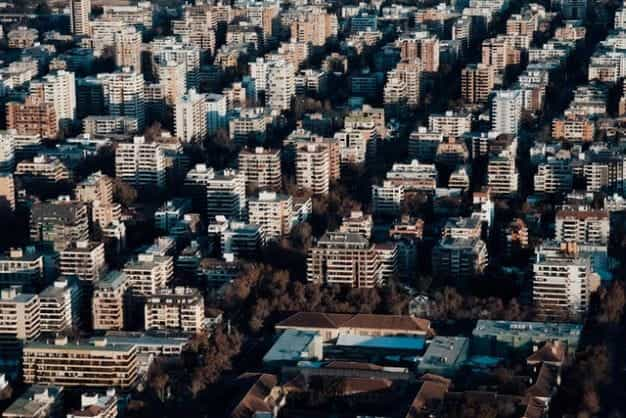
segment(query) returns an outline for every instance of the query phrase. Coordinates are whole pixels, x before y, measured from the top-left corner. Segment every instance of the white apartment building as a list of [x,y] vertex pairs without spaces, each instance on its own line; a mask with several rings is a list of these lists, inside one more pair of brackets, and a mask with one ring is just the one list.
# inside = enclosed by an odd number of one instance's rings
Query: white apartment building
[[296,184],[301,188],[309,190],[316,195],[324,195],[328,194],[330,185],[330,149],[326,144],[320,143],[308,143],[297,146],[296,151]]
[[246,177],[246,186],[256,188],[260,190],[279,190],[282,185],[281,158],[281,154],[280,150],[265,149],[262,147],[256,147],[253,149],[242,149],[239,154],[238,161],[238,169]]
[[108,114],[112,116],[126,116],[136,119],[138,130],[141,131],[145,128],[145,112],[144,79],[142,74],[133,71],[128,67],[124,67],[122,70],[114,73],[108,73],[98,74],[97,78],[102,80],[104,105]]
[[339,229],[340,232],[351,233],[358,233],[364,236],[368,239],[371,239],[373,224],[372,216],[369,214],[365,214],[361,211],[352,211],[348,217],[343,217],[342,222]]
[[438,174],[435,164],[423,164],[416,160],[406,163],[394,163],[391,170],[386,173],[386,181],[397,186],[402,185],[406,191],[433,191],[437,188]]
[[91,241],[77,241],[69,244],[65,249],[60,252],[59,268],[62,275],[70,276],[75,275],[82,280],[93,282],[99,279],[106,269],[104,243]]
[[180,41],[171,36],[169,37],[161,37],[152,41],[149,46],[155,64],[173,62],[185,64],[186,84],[186,88],[189,89],[198,87],[200,68],[200,62],[201,50],[197,46],[185,41]]
[[124,272],[116,271],[111,271],[105,276],[94,283],[94,289],[92,301],[93,330],[119,330],[123,329],[127,313],[126,306],[128,302],[130,281]]
[[31,82],[30,87],[30,94],[37,97],[46,103],[53,104],[59,129],[65,130],[70,128],[76,116],[76,96],[75,75],[71,72],[61,70],[56,72],[47,74],[40,80]]
[[278,240],[282,237],[289,234],[293,225],[294,218],[293,209],[293,202],[291,196],[280,194],[273,192],[262,191],[255,197],[248,199],[248,215],[250,224],[260,225],[262,227],[266,240]]
[[150,185],[162,188],[166,186],[166,163],[165,152],[159,143],[147,143],[144,137],[135,137],[132,143],[119,143],[116,149],[115,163],[116,167],[116,176],[125,181],[132,184],[141,186]]
[[207,134],[207,95],[197,93],[195,89],[190,89],[187,93],[181,96],[176,100],[174,108],[174,129],[176,137],[183,142],[194,142],[203,140]]
[[246,203],[245,178],[244,174],[239,171],[232,169],[226,169],[215,174],[206,180],[207,200],[207,215],[209,222],[213,222],[216,216],[223,216],[229,219],[241,220],[245,217]]
[[145,296],[149,296],[155,294],[158,290],[166,287],[173,278],[173,258],[170,256],[163,256],[152,254],[139,254],[136,260],[128,262],[124,265],[123,272],[128,277],[129,287],[134,295]]
[[14,137],[17,131],[0,131],[0,171],[7,172],[12,172],[15,165],[15,142]]
[[228,109],[226,96],[220,94],[208,93],[206,101],[206,116],[207,134],[213,134],[220,129],[224,129],[228,126],[227,119],[227,115]]
[[0,286],[4,287],[13,286],[21,286],[29,288],[38,288],[43,281],[44,265],[43,256],[35,251],[35,247],[28,247],[24,249],[15,248],[11,249],[4,255],[0,255]]
[[204,310],[204,299],[198,290],[190,288],[177,287],[173,289],[161,289],[146,299],[144,307],[145,329],[148,330],[154,329],[161,330],[177,330],[192,333],[199,333],[203,330]]
[[12,287],[0,290],[0,337],[6,336],[20,340],[32,340],[37,338],[40,333],[40,300],[38,295],[22,293],[19,286],[12,286]]
[[519,184],[519,175],[516,167],[515,158],[516,153],[512,144],[511,148],[503,150],[498,155],[490,155],[487,170],[487,185],[491,192],[496,195],[509,195],[517,192]]
[[593,289],[591,263],[590,259],[568,254],[545,254],[538,248],[533,269],[534,275],[532,296],[534,305],[539,316],[546,320],[581,320],[588,308],[591,293]]
[[267,76],[267,95],[266,100],[267,104],[271,109],[279,111],[288,110],[292,108],[292,100],[295,95],[295,77],[293,67],[291,64],[283,60],[271,61],[269,66]]
[[587,243],[607,245],[610,237],[610,221],[608,212],[601,210],[587,210],[583,209],[579,210],[562,209],[558,211],[556,215],[555,235],[556,241],[567,242],[573,242],[581,244]]
[[90,393],[85,393],[81,394],[80,410],[73,410],[67,414],[66,418],[83,418],[87,416],[91,418],[116,418],[118,415],[118,399],[114,389],[108,389],[106,394]]
[[497,90],[492,98],[491,113],[491,124],[492,130],[501,133],[517,135],[520,127],[523,105],[521,90]]
[[429,131],[434,132],[438,132],[449,137],[459,137],[472,130],[472,116],[470,113],[464,114],[456,113],[448,109],[444,114],[433,114],[429,116]]

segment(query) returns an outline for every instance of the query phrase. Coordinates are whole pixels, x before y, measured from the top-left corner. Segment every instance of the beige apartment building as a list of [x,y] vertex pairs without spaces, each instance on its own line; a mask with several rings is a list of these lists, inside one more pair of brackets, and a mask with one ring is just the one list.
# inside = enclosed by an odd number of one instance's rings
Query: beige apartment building
[[109,204],[113,202],[113,182],[111,178],[100,171],[91,174],[85,179],[76,185],[74,192],[77,200],[85,202],[93,202],[97,200],[102,204]]
[[57,280],[50,286],[45,289],[39,294],[40,302],[40,323],[42,332],[59,333],[71,329],[74,324],[74,318],[78,318],[78,313],[73,310],[78,308],[76,304],[78,294],[76,294],[77,288],[70,287],[68,280]]
[[94,290],[92,302],[93,330],[123,330],[126,318],[126,307],[128,302],[129,290],[129,282],[128,278],[123,272],[117,271],[111,271],[104,277],[94,283]]
[[58,200],[45,202],[35,203],[31,209],[30,230],[30,237],[32,241],[52,245],[55,250],[61,251],[67,247],[71,242],[78,241],[86,241],[89,237],[89,229],[87,207],[85,203],[66,200]]
[[14,248],[10,249],[6,254],[0,256],[0,286],[4,287],[16,285],[31,288],[38,288],[43,281],[43,256],[35,251],[35,247],[27,247],[26,249]]
[[64,250],[60,252],[60,272],[64,275],[76,275],[82,280],[95,281],[101,277],[106,267],[104,245],[102,242],[87,241],[77,241],[69,244]]
[[361,288],[370,288],[380,284],[382,263],[374,246],[362,235],[354,233],[328,232],[318,242],[316,246],[310,249],[307,260],[307,279],[310,282],[345,285]]
[[123,270],[128,278],[130,288],[134,295],[145,296],[150,296],[156,293],[161,289],[166,287],[173,277],[173,260],[171,256],[162,256],[151,254],[140,254],[136,260],[126,263]]
[[15,189],[15,184],[13,175],[9,173],[0,173],[0,208],[5,207],[15,211],[16,200]]
[[123,389],[128,389],[133,386],[137,378],[137,357],[135,345],[109,345],[105,338],[95,341],[91,344],[86,342],[69,342],[67,337],[59,337],[53,342],[30,342],[25,345],[23,353],[23,373],[24,381],[29,384],[39,383],[65,386],[108,387],[117,387]]
[[260,192],[257,197],[250,198],[248,202],[248,215],[250,224],[259,225],[262,227],[266,240],[278,240],[282,237],[290,233],[293,223],[293,204],[292,197],[288,195],[279,194],[275,192]]
[[34,181],[35,180],[50,183],[56,183],[69,180],[71,177],[71,173],[67,167],[57,158],[43,155],[34,156],[33,160],[25,160],[18,163],[14,174],[26,180]]
[[328,194],[330,185],[330,152],[329,148],[325,143],[310,143],[299,145],[296,149],[296,184],[301,188],[309,190],[315,195],[324,195]]
[[178,330],[191,333],[199,333],[203,330],[204,310],[204,299],[198,290],[190,288],[177,287],[174,289],[161,289],[146,299],[144,307],[145,325],[146,330],[154,329],[163,330]]
[[260,190],[280,190],[282,185],[281,170],[281,156],[279,150],[265,149],[261,147],[257,147],[253,149],[243,149],[239,154],[238,164],[239,170],[246,178],[246,186],[249,188],[256,188]]
[[37,338],[40,333],[40,300],[38,295],[32,294],[22,293],[20,286],[12,286],[12,287],[0,290],[0,338],[5,336],[19,340],[32,340]]

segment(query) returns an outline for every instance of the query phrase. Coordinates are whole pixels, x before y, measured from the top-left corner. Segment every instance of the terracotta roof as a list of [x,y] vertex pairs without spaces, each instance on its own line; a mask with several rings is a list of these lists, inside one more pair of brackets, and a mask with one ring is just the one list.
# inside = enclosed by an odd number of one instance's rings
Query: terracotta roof
[[448,390],[451,381],[438,375],[427,374],[422,377],[427,379],[422,384],[407,413],[406,418],[415,418],[420,416],[420,414],[426,410],[431,409],[438,403],[442,402]]
[[555,341],[553,342],[546,342],[541,348],[530,355],[527,359],[527,364],[532,365],[540,364],[544,362],[549,363],[553,363],[562,364],[565,358],[565,345],[560,341]]
[[230,418],[247,418],[251,417],[257,412],[272,412],[272,406],[267,403],[265,399],[270,393],[272,389],[277,383],[277,377],[271,374],[251,373],[244,373],[237,378],[236,383],[244,387],[249,387],[241,400],[230,414]]
[[399,331],[419,331],[428,332],[430,329],[430,321],[409,316],[393,315],[359,314],[356,314],[348,321],[343,326],[353,328],[373,329],[378,328],[387,329],[391,329]]
[[280,327],[298,327],[321,328],[336,329],[352,317],[352,314],[332,314],[312,312],[299,312],[292,315],[288,318],[280,322],[275,326]]

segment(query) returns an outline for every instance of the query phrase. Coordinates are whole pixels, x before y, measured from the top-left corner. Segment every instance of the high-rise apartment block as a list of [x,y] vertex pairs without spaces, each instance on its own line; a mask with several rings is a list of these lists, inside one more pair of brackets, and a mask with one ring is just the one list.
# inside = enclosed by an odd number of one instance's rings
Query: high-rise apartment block
[[93,330],[119,330],[123,329],[128,316],[127,305],[129,301],[129,279],[123,272],[117,271],[111,271],[105,276],[94,283],[94,289],[92,303]]
[[173,260],[171,256],[164,256],[152,254],[139,254],[136,260],[126,263],[123,269],[123,271],[128,278],[129,286],[134,296],[149,296],[155,294],[158,290],[166,287],[173,277]]
[[144,79],[142,74],[133,71],[128,67],[124,67],[122,70],[114,73],[104,73],[98,75],[98,79],[102,79],[104,107],[110,116],[124,116],[133,118],[137,120],[137,126],[139,131],[144,130],[145,124]]
[[137,73],[141,72],[141,50],[142,40],[141,33],[133,26],[127,26],[123,30],[115,32],[114,37],[114,43],[115,63],[118,68],[130,68]]
[[562,242],[572,242],[582,244],[599,244],[604,245],[608,244],[610,235],[610,221],[608,212],[600,210],[573,210],[563,209],[556,212],[556,221],[555,230],[556,240]]
[[309,282],[345,285],[360,288],[371,288],[381,283],[381,260],[373,245],[364,236],[354,233],[331,232],[326,234],[318,241],[317,245],[309,250],[307,261],[307,278]]
[[75,75],[71,72],[61,70],[53,73],[49,73],[40,80],[31,82],[30,87],[30,94],[35,97],[41,102],[52,104],[54,107],[58,128],[62,130],[68,130],[72,125],[76,116],[76,96]]
[[70,180],[71,176],[71,172],[58,158],[45,155],[37,155],[31,160],[24,160],[17,164],[15,175],[24,181],[29,182],[36,182],[52,184]]
[[79,36],[87,36],[91,35],[90,26],[91,0],[69,0],[70,12],[70,27],[72,34]]
[[129,183],[139,186],[155,186],[160,188],[165,187],[166,181],[166,163],[165,152],[159,143],[155,143],[147,142],[144,137],[135,137],[132,143],[119,143],[116,150],[115,161],[117,177]]
[[69,330],[78,322],[78,314],[79,291],[77,285],[71,286],[67,279],[55,281],[52,285],[43,290],[39,295],[40,303],[40,327],[42,332],[59,333]]
[[449,110],[442,114],[431,114],[429,117],[429,131],[442,133],[444,136],[455,137],[461,137],[463,134],[472,130],[472,115],[469,113],[457,113]]
[[6,108],[6,123],[7,129],[15,130],[16,133],[22,135],[39,135],[44,138],[57,138],[59,130],[57,116],[54,104],[50,103],[44,102],[37,97],[30,95],[25,98],[25,103],[11,102],[7,103]]
[[154,329],[159,330],[176,330],[189,333],[199,333],[203,330],[204,310],[204,299],[198,290],[190,288],[177,287],[171,290],[169,289],[162,289],[151,295],[146,299],[144,307],[145,329],[148,330]]
[[221,172],[215,173],[211,178],[207,179],[206,187],[207,195],[207,215],[209,222],[213,222],[216,216],[224,216],[230,219],[235,220],[243,219],[246,207],[245,178],[244,174],[240,171],[230,169],[226,169]]
[[502,133],[517,135],[521,125],[521,121],[523,105],[522,100],[522,95],[520,90],[497,90],[492,100],[491,111],[491,126],[494,131]]
[[248,216],[250,224],[260,225],[262,227],[266,240],[278,240],[290,232],[294,222],[293,203],[291,196],[279,194],[275,192],[261,191],[257,197],[253,197],[248,200]]
[[16,202],[15,183],[14,178],[12,174],[4,173],[0,172],[0,209],[7,208],[11,210],[15,210],[16,206]]
[[91,203],[98,200],[101,204],[109,204],[113,203],[113,182],[111,178],[99,171],[98,171],[91,174],[86,178],[77,184],[74,190],[76,199],[83,202]]
[[250,188],[256,188],[260,190],[278,190],[282,187],[281,168],[281,154],[279,150],[265,149],[261,147],[256,147],[253,149],[244,149],[240,151],[238,159],[238,165],[239,171],[246,177],[246,186]]
[[38,295],[32,294],[22,293],[19,285],[0,290],[0,316],[3,320],[0,324],[0,339],[5,338],[13,338],[19,340],[34,340],[40,335],[40,300]]
[[187,93],[179,97],[176,101],[174,107],[174,128],[176,137],[183,142],[194,142],[203,140],[207,134],[207,95],[197,93],[195,89],[190,89]]
[[306,189],[317,195],[324,195],[328,194],[330,185],[330,150],[328,146],[323,143],[317,143],[315,142],[299,145],[296,150],[296,184],[301,188]]
[[493,66],[480,63],[467,65],[461,72],[461,94],[464,100],[469,103],[487,103],[487,102],[495,84],[496,68]]
[[421,60],[423,71],[428,72],[438,72],[440,63],[440,42],[436,35],[431,34],[427,31],[415,32],[401,36],[396,42],[400,49],[400,56],[403,61],[412,62],[417,58]]
[[76,275],[82,280],[93,282],[99,279],[105,271],[106,266],[105,259],[104,244],[100,242],[86,241],[77,241],[69,244],[65,249],[60,252],[60,273],[67,276]]
[[487,248],[485,243],[481,240],[477,238],[463,238],[443,237],[439,243],[434,247],[432,256],[433,270],[433,274],[451,281],[462,287],[467,285],[470,279],[476,275],[481,273],[485,270],[488,260]]

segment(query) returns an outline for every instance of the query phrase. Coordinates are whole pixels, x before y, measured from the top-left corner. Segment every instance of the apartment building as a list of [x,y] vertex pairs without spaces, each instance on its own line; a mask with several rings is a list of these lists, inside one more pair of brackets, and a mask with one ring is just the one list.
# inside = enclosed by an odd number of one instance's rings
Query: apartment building
[[37,98],[40,102],[53,104],[54,108],[58,129],[65,131],[69,129],[73,123],[76,116],[76,98],[75,75],[71,72],[61,70],[53,73],[49,73],[40,80],[31,82],[29,91],[31,95]]
[[81,394],[80,409],[72,410],[67,414],[67,418],[83,418],[88,415],[91,418],[116,418],[118,415],[118,403],[119,401],[114,389],[108,389],[105,394],[93,393],[85,393]]
[[310,6],[305,8],[299,8],[294,10],[295,16],[292,17],[289,13],[281,15],[283,20],[287,20],[289,23],[291,38],[292,41],[304,43],[310,43],[314,46],[320,47],[325,45],[327,39],[336,36],[338,32],[338,24],[337,17],[334,13],[329,13],[321,7]]
[[140,32],[133,26],[128,26],[123,29],[114,33],[114,53],[115,63],[118,68],[129,68],[138,73],[141,73],[141,53],[142,37]]
[[327,232],[309,251],[307,259],[307,278],[308,282],[346,285],[359,288],[370,288],[379,285],[382,279],[381,275],[382,263],[375,248],[366,238],[359,234],[335,232]]
[[567,253],[555,254],[549,251],[543,251],[540,247],[536,252],[536,258],[533,268],[534,277],[533,282],[532,299],[539,318],[543,320],[581,320],[588,309],[591,294],[594,289],[593,278],[590,259]]
[[423,164],[416,160],[406,163],[394,163],[391,170],[386,173],[385,181],[392,185],[399,186],[403,186],[405,191],[433,191],[437,188],[438,174],[435,164]]
[[411,108],[415,108],[420,104],[421,94],[422,62],[418,59],[411,61],[399,62],[393,70],[388,73],[387,82],[384,93],[384,100],[385,104],[402,102]]
[[267,190],[278,190],[282,187],[281,160],[281,155],[280,150],[265,149],[261,147],[256,147],[252,149],[247,148],[240,151],[238,159],[238,170],[246,177],[246,187],[250,189]]
[[39,135],[44,138],[48,138],[53,139],[57,138],[59,132],[58,121],[54,104],[41,101],[36,97],[30,95],[25,98],[25,103],[12,102],[8,102],[6,106],[6,123],[7,129],[13,129],[17,134],[24,135]]
[[557,241],[564,242],[572,242],[582,244],[586,243],[607,245],[610,237],[610,221],[608,212],[601,210],[577,210],[563,209],[556,212],[555,237]]
[[520,90],[497,90],[494,95],[491,106],[491,124],[492,130],[501,133],[517,135],[521,125],[522,109],[523,109],[522,96]]
[[153,61],[155,65],[162,63],[180,63],[185,66],[186,82],[186,89],[198,88],[199,79],[201,50],[195,45],[184,40],[178,40],[174,37],[161,37],[153,40],[149,45],[149,51],[151,52]]
[[155,186],[161,188],[165,187],[166,183],[166,161],[165,152],[161,144],[147,142],[144,137],[135,137],[132,143],[119,143],[116,149],[115,159],[116,177],[136,186]]
[[153,4],[149,1],[140,1],[133,5],[104,5],[101,19],[112,21],[118,21],[123,23],[128,26],[136,26],[144,30],[150,30],[153,25]]
[[96,387],[129,389],[135,384],[137,377],[137,354],[135,345],[118,345],[112,346],[107,343],[106,338],[89,343],[85,342],[69,342],[67,337],[57,337],[53,343],[43,342],[30,342],[25,345],[23,353],[23,371],[24,381],[29,384],[50,384],[71,387]]
[[[261,225],[247,223],[240,221],[232,221],[230,222],[225,222],[224,227],[220,234],[220,241],[221,253],[229,257],[233,255],[236,257],[255,257],[266,243],[264,231]],[[211,225],[209,228],[209,237],[213,232],[210,228],[218,225]]]
[[6,131],[0,131],[0,172],[13,172],[15,165],[16,139],[15,137],[17,133],[15,130],[8,130]]
[[41,329],[40,310],[40,297],[36,294],[22,293],[20,286],[12,286],[11,287],[0,290],[0,322],[0,338],[4,337],[13,338],[20,340],[35,340],[40,334]]
[[574,115],[570,117],[558,118],[552,120],[552,138],[558,140],[577,142],[589,142],[593,141],[595,132],[595,125],[594,121],[582,115]]
[[40,253],[36,252],[34,247],[26,247],[25,249],[15,248],[10,249],[6,254],[0,255],[0,287],[19,286],[25,289],[39,289],[43,283],[44,275],[44,262],[43,257]]
[[270,61],[267,70],[267,78],[266,101],[269,107],[274,110],[281,111],[292,109],[292,101],[295,96],[295,72],[292,64],[285,61],[284,59]]
[[184,142],[194,142],[203,140],[207,134],[207,95],[197,93],[195,89],[190,89],[187,93],[179,97],[176,101],[174,107],[174,128],[176,137]]
[[15,175],[23,180],[27,182],[36,182],[52,184],[67,181],[71,178],[71,172],[58,158],[45,155],[37,155],[31,160],[23,160],[18,163],[15,170]]
[[420,31],[404,34],[397,39],[396,44],[400,49],[400,56],[402,61],[413,62],[418,57],[422,64],[423,71],[428,72],[438,72],[440,63],[440,42],[437,36],[427,31]]
[[498,153],[490,155],[487,167],[487,186],[492,193],[496,195],[510,195],[518,192],[519,182],[519,174],[517,169],[515,160],[516,154],[515,150],[509,148]]
[[170,256],[164,256],[152,254],[139,254],[137,259],[126,263],[123,269],[124,274],[128,277],[129,287],[134,295],[141,296],[151,296],[161,289],[166,287],[172,279],[174,271],[173,264],[173,258]]
[[91,35],[90,24],[91,0],[69,0],[70,14],[70,27],[71,33],[77,36],[87,36]]
[[476,64],[470,64],[463,68],[461,75],[461,97],[468,103],[474,104],[483,103],[487,103],[490,95],[495,86],[496,74],[496,67],[494,66],[481,63]]
[[336,132],[333,139],[339,143],[340,157],[340,161],[342,165],[360,165],[371,161],[376,155],[376,145],[378,137],[375,125],[373,121],[365,121],[351,126],[346,126],[343,130]]
[[35,42],[39,39],[39,33],[36,29],[25,26],[19,26],[7,32],[7,46],[11,49],[25,49],[33,47]]
[[146,330],[177,330],[196,334],[202,332],[203,328],[204,312],[204,299],[198,289],[178,287],[173,289],[161,289],[146,299],[144,307],[145,327]]
[[14,178],[12,174],[0,172],[0,208],[7,208],[11,210],[15,210],[16,206],[16,202],[15,183]]
[[484,271],[487,266],[488,260],[488,256],[486,244],[481,240],[477,238],[463,238],[443,237],[433,249],[432,258],[433,274],[439,277],[443,277],[461,287],[467,286],[470,279]]
[[39,294],[40,304],[40,326],[41,332],[60,333],[71,329],[73,325],[77,324],[79,319],[79,290],[77,285],[70,285],[67,279],[62,279],[56,281],[45,289]]
[[361,211],[351,211],[350,216],[344,216],[338,232],[349,233],[357,233],[363,235],[366,239],[371,239],[373,226],[373,222],[372,215],[365,214]]
[[40,242],[44,244],[50,245],[57,251],[61,251],[67,247],[71,242],[78,241],[86,241],[89,237],[89,230],[87,206],[82,202],[66,200],[58,200],[56,201],[38,202],[34,203],[31,210],[30,229],[30,239],[34,242]]
[[110,271],[103,277],[94,283],[94,288],[92,302],[93,330],[119,330],[123,329],[128,316],[127,307],[129,300],[129,290],[130,284],[128,276],[124,273],[119,271]]
[[250,224],[260,225],[263,230],[266,240],[277,240],[289,234],[294,224],[293,201],[290,195],[279,194],[275,192],[262,191],[255,197],[251,197],[248,201],[248,216]]
[[88,203],[93,203],[94,201],[98,201],[102,204],[109,204],[113,203],[113,182],[111,178],[100,171],[98,171],[91,174],[75,186],[74,193],[77,200]]
[[249,108],[242,109],[229,120],[229,135],[234,144],[238,146],[245,146],[249,143],[257,144],[265,142],[266,136],[266,127],[267,123],[264,108]]
[[13,403],[4,410],[2,414],[2,418],[35,418],[58,417],[62,416],[63,408],[63,387],[50,385],[33,385],[27,388],[25,392],[15,399]]
[[570,192],[573,186],[573,175],[571,165],[571,160],[567,158],[549,157],[545,163],[539,164],[537,172],[534,177],[534,190],[539,193],[551,194],[560,193],[564,194]]
[[92,241],[77,241],[69,244],[65,249],[60,252],[60,259],[59,264],[61,274],[68,276],[74,275],[83,280],[94,282],[100,278],[106,269],[104,243]]
[[429,131],[434,132],[438,132],[449,137],[459,137],[472,130],[472,115],[469,113],[456,113],[453,111],[449,110],[442,114],[431,114],[429,117]]
[[384,180],[382,185],[372,185],[372,212],[379,215],[390,215],[394,216],[400,213],[405,196],[405,186],[390,180]]
[[315,195],[325,195],[329,192],[331,176],[330,175],[330,148],[326,144],[319,142],[300,144],[296,148],[296,184],[301,188],[309,190]]
[[502,72],[506,70],[508,66],[520,63],[520,51],[515,48],[509,36],[508,37],[502,35],[495,38],[490,38],[483,41],[482,46],[482,63],[486,65],[494,66],[497,71]]
[[246,180],[244,174],[240,171],[232,169],[224,169],[222,172],[214,173],[211,177],[206,179],[207,207],[207,215],[209,222],[213,222],[216,216],[224,216],[230,219],[243,219],[245,215],[246,205]]
[[143,75],[133,71],[128,67],[124,67],[120,71],[112,73],[104,73],[98,74],[97,78],[102,81],[104,107],[109,116],[126,116],[137,120],[137,128],[140,133],[145,127],[145,100],[144,89],[145,85]]
[[444,138],[443,133],[430,131],[425,127],[421,126],[415,131],[410,134],[408,142],[408,153],[410,159],[415,159],[422,163],[434,163],[436,156],[438,146],[443,142]]

